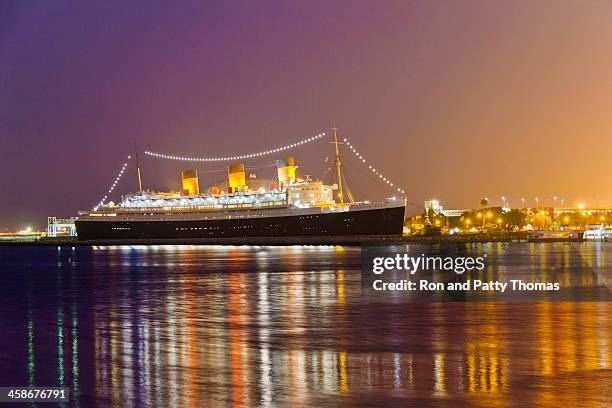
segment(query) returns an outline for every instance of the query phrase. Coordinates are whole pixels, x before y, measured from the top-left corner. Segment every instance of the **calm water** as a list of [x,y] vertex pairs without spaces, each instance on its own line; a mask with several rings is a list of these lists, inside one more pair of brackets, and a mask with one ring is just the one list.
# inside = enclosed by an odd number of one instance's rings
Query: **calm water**
[[[355,247],[155,246],[53,248],[0,247],[0,386],[67,386],[74,392],[70,405],[79,406],[268,406],[334,406],[375,405],[523,407],[527,406],[610,407],[612,376],[612,302],[428,302],[423,303],[361,296],[360,249]],[[587,265],[607,273],[612,259],[611,244],[522,244],[521,250],[533,265],[555,265],[557,277],[573,280],[572,271],[563,264],[571,252],[584,253]],[[490,274],[498,276],[515,261],[507,255],[508,244],[485,244],[479,248],[496,261]]]

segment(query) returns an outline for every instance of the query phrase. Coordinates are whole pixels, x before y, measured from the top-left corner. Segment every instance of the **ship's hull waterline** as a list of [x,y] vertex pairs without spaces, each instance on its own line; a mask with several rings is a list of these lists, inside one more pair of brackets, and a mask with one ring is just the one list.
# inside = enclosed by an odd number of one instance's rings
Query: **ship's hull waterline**
[[77,233],[80,240],[136,240],[230,238],[310,237],[333,236],[402,235],[405,206],[393,207],[354,211],[272,217],[201,220],[77,220],[76,225]]

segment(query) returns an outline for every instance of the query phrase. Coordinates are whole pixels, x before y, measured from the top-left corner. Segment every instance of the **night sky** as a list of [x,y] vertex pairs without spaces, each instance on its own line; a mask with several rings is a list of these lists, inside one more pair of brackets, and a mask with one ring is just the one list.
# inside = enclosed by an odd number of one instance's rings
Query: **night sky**
[[[47,215],[71,216],[79,209],[89,209],[103,196],[136,142],[141,149],[187,155],[220,156],[257,151],[307,138],[337,125],[341,136],[348,137],[387,176],[406,189],[408,200],[418,203],[435,196],[449,208],[477,206],[483,195],[498,205],[503,194],[516,206],[524,196],[532,206],[536,195],[543,204],[552,204],[554,195],[565,198],[565,204],[612,205],[612,2],[602,1],[305,1],[274,1],[88,2],[55,0],[46,2],[0,1],[0,228],[45,227]],[[142,158],[144,187],[165,190],[178,187],[179,172],[189,164]],[[347,176],[358,199],[376,199],[392,194],[346,154]],[[303,174],[321,176],[332,147],[326,140],[293,151]],[[218,164],[197,165],[203,186],[224,174],[204,172],[224,167]],[[133,167],[117,188],[119,194],[135,190]],[[247,162],[259,166],[285,154]],[[264,168],[260,176],[269,178],[273,169]]]

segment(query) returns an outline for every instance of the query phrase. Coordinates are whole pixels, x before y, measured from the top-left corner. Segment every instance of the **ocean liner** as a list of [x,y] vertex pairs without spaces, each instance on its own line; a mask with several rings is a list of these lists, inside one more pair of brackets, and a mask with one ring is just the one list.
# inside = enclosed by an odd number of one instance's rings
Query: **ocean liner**
[[344,200],[343,177],[336,133],[334,128],[334,142],[336,146],[336,183],[329,185],[322,181],[300,176],[293,157],[276,161],[277,178],[273,180],[260,180],[253,174],[247,175],[244,164],[239,163],[228,166],[228,178],[223,183],[209,187],[205,193],[200,193],[197,170],[182,171],[182,192],[144,192],[140,178],[140,168],[137,163],[139,189],[137,193],[124,195],[120,203],[103,204],[90,211],[80,211],[76,223],[77,235],[80,240],[145,240],[268,237],[318,237],[341,236],[398,235],[402,233],[406,202],[405,198],[391,197],[379,202]]

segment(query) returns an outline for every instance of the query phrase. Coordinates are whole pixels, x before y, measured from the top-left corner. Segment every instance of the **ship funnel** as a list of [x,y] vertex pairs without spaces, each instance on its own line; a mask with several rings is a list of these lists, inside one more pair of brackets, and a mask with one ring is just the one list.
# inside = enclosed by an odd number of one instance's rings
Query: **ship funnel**
[[181,175],[182,179],[182,189],[184,195],[195,195],[199,194],[199,186],[197,170],[192,169],[182,171]]
[[296,177],[296,171],[297,167],[295,163],[294,157],[290,156],[291,157],[287,157],[287,160],[277,160],[277,168],[279,184],[283,186],[290,184],[295,181]]
[[246,178],[245,167],[243,163],[238,163],[228,166],[228,175],[229,187],[231,192],[245,189],[246,185]]

